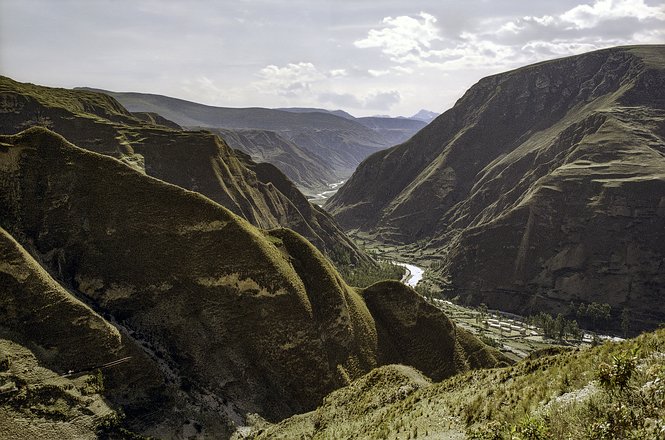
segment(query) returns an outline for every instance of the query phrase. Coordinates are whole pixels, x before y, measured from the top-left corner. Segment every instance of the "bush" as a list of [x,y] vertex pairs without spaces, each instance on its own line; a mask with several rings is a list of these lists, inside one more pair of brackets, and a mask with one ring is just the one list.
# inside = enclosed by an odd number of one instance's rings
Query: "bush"
[[621,355],[614,355],[612,365],[605,363],[600,364],[597,374],[597,378],[602,386],[610,393],[623,393],[627,386],[637,366],[637,357],[633,355],[619,354]]
[[529,416],[514,427],[512,431],[514,435],[512,437],[521,440],[546,440],[551,438],[548,433],[548,430],[542,420],[530,417]]

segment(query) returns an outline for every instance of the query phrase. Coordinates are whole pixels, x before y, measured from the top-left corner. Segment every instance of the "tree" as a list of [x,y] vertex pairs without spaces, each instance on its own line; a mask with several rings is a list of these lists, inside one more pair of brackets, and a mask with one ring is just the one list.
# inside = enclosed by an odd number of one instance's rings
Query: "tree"
[[593,302],[587,308],[586,314],[591,320],[595,328],[600,322],[607,322],[610,318],[611,306],[606,303],[602,304]]
[[571,337],[573,339],[577,340],[581,340],[583,335],[581,330],[576,320],[566,321],[566,328],[565,333]]

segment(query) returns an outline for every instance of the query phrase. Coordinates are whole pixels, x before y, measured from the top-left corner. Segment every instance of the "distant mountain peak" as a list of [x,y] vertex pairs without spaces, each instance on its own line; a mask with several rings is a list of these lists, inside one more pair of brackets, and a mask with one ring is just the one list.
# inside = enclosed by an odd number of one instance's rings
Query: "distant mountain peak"
[[423,121],[428,123],[435,119],[440,114],[435,112],[424,109],[422,109],[412,116],[411,115],[411,119],[415,119]]

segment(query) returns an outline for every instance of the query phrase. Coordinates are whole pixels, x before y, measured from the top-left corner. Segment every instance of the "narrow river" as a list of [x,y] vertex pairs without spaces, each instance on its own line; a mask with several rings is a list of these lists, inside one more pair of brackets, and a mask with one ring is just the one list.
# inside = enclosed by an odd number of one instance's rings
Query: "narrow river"
[[[402,278],[401,282],[411,287],[415,288],[418,283],[422,280],[424,272],[423,268],[411,264],[395,261],[391,261],[397,265],[406,268],[407,272]],[[500,316],[505,315],[506,322],[510,322],[509,317],[515,317],[524,322],[527,319],[521,316],[497,310],[493,310],[497,317]],[[622,338],[613,336],[596,334],[596,336],[602,340],[608,340],[617,342],[625,340]],[[584,332],[583,342],[591,344],[593,336],[591,333]],[[524,358],[528,353],[522,352],[517,354]],[[435,300],[441,302],[445,302],[442,300]],[[515,351],[514,347],[510,350]],[[462,306],[456,306],[462,308]]]
[[329,198],[337,192],[341,186],[346,180],[342,180],[335,183],[328,184],[329,190],[318,193],[313,196],[308,196],[308,200],[312,203],[316,203],[318,205],[323,205],[326,201]]
[[393,263],[399,266],[405,267],[407,269],[407,273],[404,276],[401,281],[405,284],[411,287],[415,287],[420,282],[423,277],[424,269],[411,264],[399,262],[394,261]]

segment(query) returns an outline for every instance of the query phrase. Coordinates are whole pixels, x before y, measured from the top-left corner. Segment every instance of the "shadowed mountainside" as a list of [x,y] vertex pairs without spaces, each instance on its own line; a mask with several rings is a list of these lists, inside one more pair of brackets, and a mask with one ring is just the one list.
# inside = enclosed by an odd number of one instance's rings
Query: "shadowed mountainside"
[[408,140],[416,133],[427,125],[427,122],[419,120],[403,118],[369,117],[362,117],[355,119],[365,126],[372,129],[381,135],[387,141],[389,145],[395,145],[400,144]]
[[[48,127],[81,147],[114,157],[149,175],[205,195],[261,228],[288,227],[303,235],[339,263],[371,261],[340,229],[327,213],[309,204],[301,193],[290,184],[285,184],[283,175],[276,169],[260,180],[219,137],[205,131],[191,132],[168,128],[177,126],[158,115],[139,115],[146,123],[138,119],[108,95],[87,91],[50,88],[17,82],[5,77],[0,77],[0,133],[12,134],[32,125]],[[277,176],[279,182],[271,182],[269,176]],[[287,188],[285,194],[276,187]]]
[[334,172],[322,165],[324,161],[314,153],[303,149],[275,132],[266,130],[238,129],[225,129],[209,128],[212,132],[218,134],[231,148],[239,150],[251,156],[254,161],[270,163],[280,169],[291,181],[310,192],[326,188],[328,184],[338,179]]
[[[0,227],[4,228],[1,243],[8,253],[0,268],[0,280],[11,289],[0,309],[0,333],[31,349],[41,364],[58,371],[123,355],[123,350],[134,350],[132,362],[115,367],[109,377],[130,376],[132,381],[112,380],[104,395],[127,414],[126,426],[138,432],[172,439],[195,421],[204,434],[223,438],[252,411],[271,421],[314,408],[324,395],[382,364],[386,354],[423,367],[424,373],[445,376],[477,366],[494,366],[503,360],[500,354],[476,341],[474,347],[456,333],[444,314],[434,316],[425,300],[400,283],[376,284],[368,292],[385,292],[397,306],[408,311],[414,321],[393,318],[378,307],[375,318],[358,291],[347,286],[331,264],[306,240],[287,228],[263,232],[204,196],[150,177],[113,158],[78,148],[52,132],[36,127],[12,136],[0,136]],[[395,335],[424,333],[423,324],[445,330],[418,342],[419,350],[407,351],[408,338],[393,339]],[[445,365],[430,366],[424,358],[442,347],[456,347],[456,360],[441,358]],[[53,313],[33,314],[41,301],[50,304],[56,295]],[[379,331],[377,321],[395,333]],[[29,292],[34,299],[18,301]],[[90,358],[90,350],[100,358]]]
[[482,79],[451,108],[406,143],[368,157],[326,206],[344,228],[374,232],[383,239],[406,243],[427,240],[425,253],[437,260],[434,267],[440,278],[450,280],[450,289],[472,303],[484,302],[492,307],[524,314],[539,310],[567,313],[569,303],[609,303],[613,309],[613,328],[618,329],[622,312],[629,316],[635,330],[653,328],[665,319],[665,281],[663,268],[665,245],[665,46],[640,46],[608,49],[542,63]]

